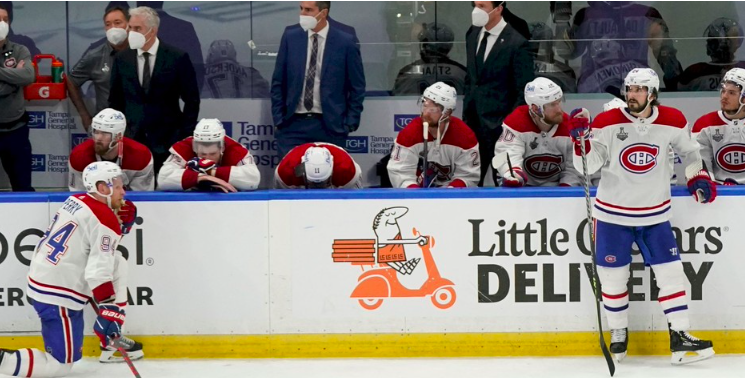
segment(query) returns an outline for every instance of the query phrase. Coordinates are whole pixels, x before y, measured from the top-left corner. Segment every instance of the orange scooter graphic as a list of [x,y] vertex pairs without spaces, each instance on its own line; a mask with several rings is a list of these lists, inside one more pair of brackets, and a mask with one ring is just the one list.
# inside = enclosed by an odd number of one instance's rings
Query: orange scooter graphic
[[428,277],[421,287],[417,289],[408,289],[401,284],[398,278],[398,271],[387,265],[379,266],[363,273],[358,279],[358,284],[349,297],[357,299],[362,307],[369,310],[375,310],[381,306],[385,298],[424,297],[431,296],[431,301],[437,308],[446,309],[450,307],[455,303],[456,295],[453,282],[441,277],[430,250],[435,244],[434,238],[430,236],[423,236],[414,228],[414,236],[419,236],[412,240],[401,240],[400,244],[418,244],[421,249]]

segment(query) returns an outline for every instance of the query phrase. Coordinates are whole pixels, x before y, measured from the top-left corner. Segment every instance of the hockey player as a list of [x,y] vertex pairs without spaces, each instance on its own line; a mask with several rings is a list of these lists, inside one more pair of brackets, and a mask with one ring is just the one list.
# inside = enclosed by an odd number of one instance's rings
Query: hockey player
[[[582,181],[572,162],[573,144],[569,134],[568,116],[562,109],[563,91],[555,82],[543,77],[539,77],[526,85],[524,95],[527,105],[518,106],[503,122],[503,131],[495,146],[495,156],[492,165],[502,178],[502,185],[509,187],[536,186],[579,186]],[[510,165],[499,158],[506,153],[509,158]]]
[[745,150],[743,146],[745,139],[743,128],[745,128],[745,91],[745,69],[739,68],[733,68],[725,74],[721,84],[720,95],[721,110],[704,115],[695,122],[692,132],[694,138],[701,146],[700,152],[704,161],[718,183],[729,185],[745,184],[745,161],[741,158]]
[[[136,209],[132,203],[124,200],[125,192],[120,168],[112,162],[94,162],[84,169],[83,178],[87,193],[69,196],[57,212],[31,259],[27,295],[42,322],[42,335],[46,351],[36,349],[0,350],[0,374],[29,377],[60,377],[69,374],[73,364],[82,357],[84,324],[83,309],[91,301],[97,304],[98,316],[94,325],[94,331],[102,345],[109,346],[113,340],[121,337],[121,328],[125,320],[125,312],[117,302],[126,300],[126,284],[122,287],[117,280],[117,268],[119,256],[115,253],[123,232],[127,232],[134,222]],[[127,346],[132,355],[142,356],[142,345],[129,340],[132,344]],[[122,224],[117,217],[117,213],[124,210],[128,213]]]
[[215,40],[210,45],[205,63],[205,84],[202,90],[202,98],[270,98],[269,82],[263,78],[258,70],[252,67],[241,65],[238,61],[236,49],[231,40]]
[[[716,197],[716,187],[702,163],[697,144],[689,135],[685,116],[676,109],[659,105],[657,98],[659,91],[659,78],[652,69],[634,69],[624,78],[624,91],[628,107],[601,113],[592,124],[593,139],[584,139],[588,174],[601,169],[601,178],[594,205],[596,258],[598,273],[602,286],[603,303],[611,332],[610,350],[619,361],[625,356],[628,342],[628,317],[629,295],[627,288],[632,243],[636,242],[647,265],[653,269],[659,289],[659,302],[669,322],[670,346],[673,364],[689,363],[710,357],[715,353],[711,341],[698,339],[687,332],[690,327],[686,291],[686,279],[675,239],[669,220],[671,216],[667,146],[672,145],[684,162],[689,191],[699,203],[711,203]],[[579,136],[589,134],[589,115],[586,109],[576,109],[570,122],[572,135],[575,139],[574,166],[581,171],[583,166]],[[688,351],[696,354],[691,357],[686,356]]]
[[[480,158],[478,142],[472,130],[460,119],[451,115],[456,107],[456,90],[440,81],[427,88],[420,100],[421,108],[421,116],[413,119],[397,136],[387,168],[393,188],[449,187],[460,188],[477,186],[480,176]],[[426,171],[421,169],[426,165]]]
[[164,164],[158,175],[158,189],[163,190],[187,190],[195,188],[228,192],[252,190],[258,187],[260,180],[260,173],[251,154],[244,146],[227,136],[222,123],[216,119],[201,119],[195,128],[194,135],[176,143],[170,149],[171,154]]
[[82,178],[83,169],[91,163],[97,161],[107,161],[114,162],[122,169],[125,189],[135,191],[153,191],[155,186],[152,154],[145,145],[124,136],[126,121],[124,114],[114,109],[105,108],[92,119],[92,137],[74,148],[70,154],[69,163],[68,185],[70,191],[81,191],[85,190]]
[[361,168],[344,149],[332,144],[320,143],[307,143],[294,148],[285,156],[275,170],[275,188],[280,189],[347,189],[362,188],[361,177]]

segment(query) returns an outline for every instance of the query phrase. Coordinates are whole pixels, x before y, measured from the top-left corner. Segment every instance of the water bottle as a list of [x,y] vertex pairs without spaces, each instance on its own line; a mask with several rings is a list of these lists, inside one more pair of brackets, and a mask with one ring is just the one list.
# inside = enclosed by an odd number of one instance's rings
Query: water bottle
[[55,83],[62,83],[63,81],[64,69],[64,64],[61,60],[54,59],[52,63],[51,69],[52,75],[52,82]]

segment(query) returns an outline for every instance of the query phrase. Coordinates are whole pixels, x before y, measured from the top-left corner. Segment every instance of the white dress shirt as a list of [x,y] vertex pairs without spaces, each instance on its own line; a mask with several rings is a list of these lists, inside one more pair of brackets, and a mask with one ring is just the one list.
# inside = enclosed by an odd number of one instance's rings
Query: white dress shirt
[[[507,25],[507,24],[503,17],[492,29],[488,30],[490,34],[489,35],[487,41],[486,49],[484,57],[484,62],[488,57],[491,50],[498,38],[501,33]],[[477,50],[480,45],[482,40],[485,33],[485,28],[482,28],[477,43]]]
[[[149,50],[146,51],[151,54],[149,57],[150,63],[150,67],[151,81],[152,83],[152,75],[155,63],[157,52],[159,45],[159,39],[156,37],[155,41]],[[137,49],[138,78],[141,85],[143,81],[143,73],[145,61],[145,58],[143,54],[146,50],[141,49]]]
[[329,28],[328,21],[326,26],[317,33],[313,32],[312,30],[308,30],[308,44],[305,71],[304,75],[308,75],[308,69],[312,52],[313,45],[312,36],[316,33],[318,36],[318,46],[315,79],[313,94],[313,106],[310,111],[306,110],[303,100],[305,97],[305,80],[303,80],[303,90],[301,94],[300,100],[296,109],[296,113],[322,113],[320,89],[320,83],[324,50]]

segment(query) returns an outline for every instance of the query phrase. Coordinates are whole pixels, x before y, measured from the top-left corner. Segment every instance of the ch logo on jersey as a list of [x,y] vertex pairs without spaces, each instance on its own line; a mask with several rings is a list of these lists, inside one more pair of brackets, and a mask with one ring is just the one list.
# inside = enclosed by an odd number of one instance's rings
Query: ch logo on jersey
[[540,179],[546,179],[555,176],[561,172],[561,165],[564,159],[562,155],[540,154],[536,155],[533,155],[524,160],[524,168],[530,176]]
[[736,173],[745,172],[745,144],[734,143],[736,144],[729,144],[720,149],[716,154],[715,158],[718,165],[724,170],[731,173]]
[[657,164],[657,157],[659,153],[660,147],[655,145],[640,143],[636,143],[625,148],[621,151],[619,159],[621,164],[624,169],[632,173],[641,174],[651,171]]

